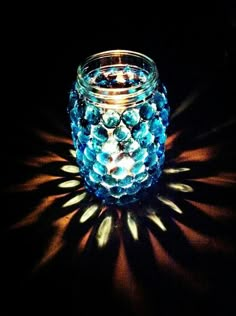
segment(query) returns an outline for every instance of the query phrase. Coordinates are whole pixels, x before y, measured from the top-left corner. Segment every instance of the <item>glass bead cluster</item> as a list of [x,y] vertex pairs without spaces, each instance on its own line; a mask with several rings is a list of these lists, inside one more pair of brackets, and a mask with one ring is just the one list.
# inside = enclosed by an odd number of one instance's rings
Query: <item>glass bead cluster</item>
[[[166,89],[161,82],[148,100],[144,100],[130,107],[124,108],[115,107],[107,108],[100,107],[95,103],[88,100],[78,91],[77,86],[75,82],[70,92],[68,110],[71,120],[71,126],[73,142],[76,149],[76,159],[80,169],[80,173],[83,178],[87,189],[108,204],[124,205],[129,203],[136,202],[145,191],[156,182],[160,176],[165,157],[164,146],[166,139],[166,127],[168,126],[169,112],[169,108],[166,95]],[[115,73],[114,68],[109,68],[105,73],[98,70],[88,75],[87,80],[90,84],[95,84],[104,87],[126,87],[145,82],[146,78],[144,73],[139,70],[134,70],[129,68],[123,69],[123,77],[119,68]]]

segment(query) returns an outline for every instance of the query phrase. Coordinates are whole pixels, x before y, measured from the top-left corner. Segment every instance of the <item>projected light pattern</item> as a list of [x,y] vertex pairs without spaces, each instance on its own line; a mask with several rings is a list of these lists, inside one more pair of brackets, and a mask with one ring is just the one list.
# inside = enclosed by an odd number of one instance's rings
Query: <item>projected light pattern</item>
[[[235,215],[232,208],[228,205],[223,205],[221,201],[222,192],[227,194],[236,183],[234,171],[226,170],[217,162],[217,158],[222,152],[220,148],[221,144],[212,144],[205,141],[203,145],[191,147],[191,144],[179,147],[184,136],[184,131],[173,132],[167,139],[166,161],[160,181],[160,185],[146,201],[137,203],[127,207],[109,206],[89,193],[84,186],[76,161],[76,154],[69,139],[44,132],[37,131],[37,135],[51,149],[45,153],[25,161],[26,168],[32,171],[33,177],[11,188],[12,193],[18,191],[30,195],[41,191],[40,199],[33,209],[11,226],[12,231],[21,231],[30,227],[48,226],[52,228],[47,244],[41,254],[40,258],[32,269],[35,272],[57,261],[67,248],[80,259],[93,261],[94,254],[111,256],[114,279],[114,288],[122,289],[125,293],[135,303],[140,296],[140,289],[137,280],[145,281],[149,268],[153,271],[149,281],[158,284],[154,271],[171,271],[171,275],[199,291],[206,291],[205,276],[199,280],[199,255],[206,252],[217,253],[229,253],[234,251],[234,245],[228,245],[222,236],[216,237],[220,224],[230,221]],[[139,261],[141,252],[144,265]],[[191,265],[196,262],[193,270],[189,264],[191,260]]]

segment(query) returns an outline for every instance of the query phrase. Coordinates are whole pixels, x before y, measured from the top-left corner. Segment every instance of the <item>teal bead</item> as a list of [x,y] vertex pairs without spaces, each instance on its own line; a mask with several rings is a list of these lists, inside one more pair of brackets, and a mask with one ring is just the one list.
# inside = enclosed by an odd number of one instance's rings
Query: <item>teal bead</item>
[[129,127],[132,127],[139,123],[140,119],[140,117],[139,113],[137,109],[129,109],[127,110],[123,113],[122,118],[123,122]]
[[159,136],[165,132],[165,130],[160,120],[161,119],[155,118],[150,121],[150,132],[155,136]]
[[139,148],[133,152],[132,155],[131,155],[134,160],[137,161],[141,160],[144,161],[147,155],[147,150],[143,148]]
[[127,194],[131,195],[135,194],[141,189],[141,185],[138,183],[133,183],[132,186],[126,189]]
[[131,153],[140,147],[138,142],[132,138],[129,139],[129,140],[123,143],[123,149],[125,153]]
[[116,167],[110,172],[113,177],[120,178],[120,179],[125,177],[127,172],[126,173],[126,169],[122,167]]
[[96,158],[99,163],[101,163],[101,164],[106,166],[108,162],[109,163],[111,159],[111,156],[109,154],[104,152],[99,152],[101,153],[97,154]]
[[165,143],[167,138],[166,134],[161,134],[159,138],[159,142],[160,144],[164,144]]
[[119,124],[120,120],[120,115],[115,111],[113,110],[109,110],[105,112],[102,117],[103,123],[107,128],[114,128]]
[[129,129],[124,126],[120,126],[118,127],[114,130],[113,134],[116,140],[120,142],[120,141],[124,141],[128,139],[130,137],[130,133]]
[[135,182],[136,180],[139,184],[140,183],[147,179],[148,175],[147,171],[143,171],[145,172],[138,173],[135,177]]
[[126,176],[125,178],[118,181],[118,185],[124,188],[129,186],[131,185],[133,181],[133,177],[131,176]]
[[146,158],[145,161],[145,165],[148,167],[150,167],[156,164],[158,160],[157,154],[155,153],[151,153],[153,154],[149,154]]
[[86,106],[84,118],[90,123],[94,125],[98,124],[100,120],[100,112],[99,108],[91,104],[86,104]]
[[157,109],[160,110],[165,106],[166,103],[167,105],[167,100],[164,94],[161,93],[157,91],[154,96],[154,103],[157,105]]
[[168,124],[169,112],[165,107],[164,110],[163,108],[160,114],[163,124],[166,125]]
[[86,145],[89,140],[89,137],[86,135],[81,131],[79,131],[77,136],[78,138],[79,143],[85,145]]
[[106,174],[107,172],[107,168],[103,165],[98,162],[95,162],[93,166],[93,168],[94,172],[95,172],[101,175],[102,176]]
[[117,184],[117,180],[113,177],[110,175],[104,175],[102,179],[104,183],[110,186],[115,186]]
[[147,188],[151,186],[153,182],[153,181],[152,177],[148,177],[145,181],[142,182],[142,186],[143,188]]
[[99,187],[95,192],[96,196],[102,199],[107,198],[105,197],[109,196],[109,193],[107,189],[103,187]]
[[96,156],[95,152],[88,147],[86,147],[84,151],[84,154],[87,158],[88,159],[91,161],[94,161],[96,157]]
[[145,167],[142,161],[138,161],[140,162],[136,162],[131,169],[131,173],[135,175],[139,173],[144,171]]
[[96,153],[101,151],[102,149],[102,142],[98,140],[95,138],[94,137],[91,141],[89,146],[93,149],[91,150],[94,150]]
[[138,124],[132,129],[132,135],[134,139],[138,141],[139,139],[140,141],[140,138],[144,137],[149,131],[149,126],[147,122],[142,122]]
[[102,179],[101,175],[93,171],[95,170],[91,169],[89,172],[89,176],[91,181],[95,183],[99,183],[103,180]]
[[100,125],[98,125],[94,127],[92,133],[95,138],[99,141],[101,142],[105,142],[108,138],[108,133],[106,129]]
[[86,155],[83,155],[83,163],[85,167],[89,169],[93,167],[93,162],[86,157]]
[[154,137],[149,131],[145,136],[139,139],[139,144],[140,142],[141,147],[144,147],[145,148],[152,144],[154,140]]
[[151,104],[147,102],[147,103],[142,104],[140,108],[140,116],[145,120],[149,120],[155,115],[156,111],[156,107],[155,103],[151,103]]
[[121,197],[124,193],[124,189],[118,186],[114,186],[116,187],[112,187],[110,190],[111,195],[115,197]]

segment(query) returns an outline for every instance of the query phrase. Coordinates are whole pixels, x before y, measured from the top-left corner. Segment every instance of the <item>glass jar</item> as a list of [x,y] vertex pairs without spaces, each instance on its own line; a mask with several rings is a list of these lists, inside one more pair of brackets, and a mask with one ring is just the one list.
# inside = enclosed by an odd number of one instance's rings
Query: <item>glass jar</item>
[[156,184],[160,176],[164,162],[165,152],[166,130],[169,120],[169,110],[166,87],[160,82],[157,69],[153,60],[141,53],[123,50],[112,50],[103,52],[90,56],[78,67],[77,78],[70,92],[68,110],[70,117],[73,142],[76,150],[76,159],[86,188],[106,204],[124,205],[138,201],[145,195],[148,189]]

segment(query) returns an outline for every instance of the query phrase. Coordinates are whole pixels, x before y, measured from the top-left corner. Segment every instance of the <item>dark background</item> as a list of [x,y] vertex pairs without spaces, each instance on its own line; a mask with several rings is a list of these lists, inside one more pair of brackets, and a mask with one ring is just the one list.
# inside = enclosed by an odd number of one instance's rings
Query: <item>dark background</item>
[[[168,88],[170,105],[172,113],[186,96],[199,87],[210,86],[211,93],[206,98],[204,104],[182,116],[170,130],[183,126],[187,129],[194,122],[197,130],[208,126],[212,128],[220,123],[235,118],[235,87],[233,70],[235,47],[235,33],[236,21],[233,9],[226,6],[217,6],[210,9],[192,7],[169,11],[170,7],[155,9],[150,6],[140,8],[137,12],[117,8],[115,3],[110,3],[111,9],[108,13],[94,8],[93,13],[87,8],[77,10],[68,6],[62,15],[37,8],[30,10],[31,14],[18,15],[18,19],[12,19],[13,30],[7,33],[5,47],[7,58],[3,60],[8,69],[6,100],[3,103],[1,116],[8,127],[2,126],[2,179],[3,189],[22,181],[31,175],[21,168],[19,162],[28,156],[32,156],[39,151],[40,145],[32,139],[31,129],[54,130],[53,116],[60,124],[60,132],[70,137],[69,125],[66,109],[70,86],[75,79],[77,66],[86,57],[94,53],[111,49],[125,49],[138,51],[151,57],[156,63],[162,80]],[[49,311],[53,315],[64,309],[67,315],[77,314],[90,315],[92,306],[105,315],[132,315],[128,300],[115,297],[108,285],[110,274],[103,271],[104,280],[96,279],[96,260],[89,281],[72,282],[75,266],[68,272],[69,262],[62,258],[59,264],[45,272],[37,281],[29,281],[25,276],[35,255],[33,244],[29,248],[30,231],[17,241],[17,236],[12,237],[7,234],[7,228],[20,217],[19,212],[32,202],[29,197],[23,197],[5,194],[4,199],[6,206],[2,206],[3,250],[2,286],[3,294],[3,315],[13,315],[15,309],[28,315]],[[235,256],[220,260],[220,254],[217,261],[204,262],[207,267],[204,273],[209,273],[212,284],[210,293],[199,295],[181,287],[180,292],[178,283],[170,285],[170,295],[168,289],[168,278],[160,280],[160,287],[155,287],[143,278],[145,297],[150,296],[150,306],[146,312],[140,311],[140,315],[168,315],[177,311],[187,315],[196,315],[205,311],[216,315],[219,311],[226,316],[233,305],[235,289],[234,278]],[[227,154],[229,171],[234,169],[234,137],[235,128],[230,128],[225,135],[217,136],[221,142],[227,136]],[[231,244],[235,242],[234,223],[232,221],[228,238]],[[140,249],[139,258],[145,267],[145,254]],[[233,204],[233,197],[226,195],[227,205]],[[82,265],[86,275],[91,273]],[[103,259],[107,266],[109,272],[109,263]],[[56,278],[60,273],[61,281]],[[42,237],[38,232],[38,241]]]

